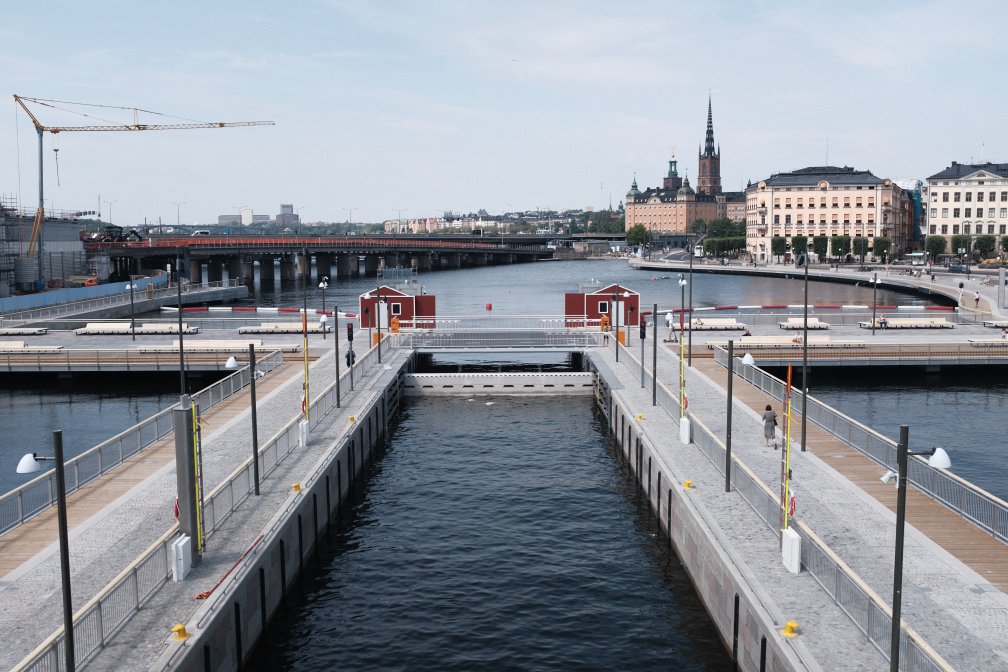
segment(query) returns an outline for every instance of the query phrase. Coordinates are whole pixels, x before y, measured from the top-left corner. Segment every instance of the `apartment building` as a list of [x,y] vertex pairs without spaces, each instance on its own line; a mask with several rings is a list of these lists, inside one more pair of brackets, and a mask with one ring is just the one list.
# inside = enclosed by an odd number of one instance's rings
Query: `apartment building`
[[981,164],[961,164],[953,161],[949,167],[927,178],[923,199],[925,204],[926,218],[923,227],[926,234],[946,236],[949,244],[953,235],[991,235],[1000,236],[1008,234],[1008,164],[985,163]]

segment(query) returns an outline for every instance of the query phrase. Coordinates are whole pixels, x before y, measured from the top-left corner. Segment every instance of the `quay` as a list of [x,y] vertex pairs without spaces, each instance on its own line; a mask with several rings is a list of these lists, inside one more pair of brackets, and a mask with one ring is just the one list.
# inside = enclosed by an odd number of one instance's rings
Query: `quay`
[[[651,369],[652,340],[666,331],[662,324],[641,344],[633,328],[620,352],[594,328],[567,328],[561,320],[515,328],[516,320],[484,321],[482,330],[462,324],[390,335],[364,354],[355,366],[353,390],[332,342],[313,334],[310,341],[311,425],[305,446],[298,437],[302,368],[275,354],[273,369],[259,381],[260,460],[263,474],[261,496],[250,495],[250,402],[244,384],[231,384],[231,394],[201,415],[206,492],[207,548],[193,572],[181,583],[172,582],[167,546],[179,533],[170,509],[176,482],[170,450],[152,445],[70,495],[71,561],[78,659],[92,669],[237,669],[309,558],[407,394],[591,394],[605,416],[619,454],[627,460],[661,527],[690,575],[727,648],[742,670],[850,670],[887,668],[896,490],[878,480],[893,459],[893,441],[813,404],[809,417],[808,452],[791,451],[792,487],[797,506],[789,526],[801,536],[801,573],[791,574],[781,560],[778,494],[782,453],[763,447],[759,410],[768,402],[781,409],[780,383],[756,366],[734,363],[731,491],[724,490],[727,368],[723,350],[706,346],[725,334],[695,332],[692,367],[683,367],[689,404],[681,423],[679,344],[658,342],[657,371]],[[1004,624],[1008,619],[1008,505],[949,476],[928,474],[943,484],[934,497],[915,487],[908,488],[906,562],[903,571],[903,670],[999,670],[1008,666]],[[57,549],[53,508],[0,533],[0,556],[15,559],[0,570],[0,622],[12,634],[0,655],[3,669],[62,669]],[[572,374],[415,374],[416,353],[447,351],[524,353],[541,349],[579,353],[586,371]],[[968,332],[991,333],[978,319],[926,334],[928,341],[968,343]],[[875,341],[894,346],[921,335],[877,331]],[[967,493],[970,506],[948,501],[949,487]],[[761,325],[754,335],[782,332],[776,322]],[[234,338],[233,331],[200,331],[217,340]],[[175,623],[184,625],[189,639],[171,639]],[[796,638],[780,634],[790,620],[798,623]],[[90,338],[46,333],[42,340]],[[126,336],[111,336],[114,346],[127,350]],[[335,390],[336,364],[340,363],[339,407]]]

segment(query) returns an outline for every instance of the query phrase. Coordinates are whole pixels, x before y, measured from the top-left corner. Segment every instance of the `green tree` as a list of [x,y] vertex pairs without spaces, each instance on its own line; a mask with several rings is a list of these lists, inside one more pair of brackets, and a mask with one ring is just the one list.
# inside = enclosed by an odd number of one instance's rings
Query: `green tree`
[[967,235],[959,234],[951,236],[951,252],[954,254],[961,254],[960,249],[966,254],[971,253],[971,237]]
[[808,253],[808,237],[801,235],[796,235],[792,237],[791,245],[792,243],[792,256],[796,263],[799,255]]
[[882,261],[885,262],[891,248],[891,240],[886,237],[875,237],[873,245],[873,249],[874,255]]
[[988,259],[995,256],[996,238],[992,235],[980,235],[975,240],[975,248],[980,254],[982,259]]
[[939,235],[930,235],[926,237],[925,244],[925,249],[932,264],[936,261],[939,255],[946,253],[947,245],[946,237]]
[[708,225],[706,221],[701,219],[696,219],[691,225],[690,229],[692,233],[700,235],[705,235],[709,233],[708,229]]
[[861,264],[863,264],[869,250],[869,247],[867,238],[862,236],[856,236],[852,242],[852,247],[854,255],[859,258]]
[[1008,236],[1002,236],[1000,240],[1000,247],[1003,252],[1008,252]]
[[738,223],[726,218],[713,220],[706,225],[708,237],[725,238],[740,236],[744,236],[746,232],[744,223]]
[[828,252],[829,238],[826,236],[815,236],[813,239],[813,251],[820,261],[827,257]]
[[851,251],[851,237],[848,235],[840,235],[832,237],[832,254],[838,258],[838,261],[842,261]]
[[779,236],[773,236],[771,239],[771,254],[777,257],[778,263],[781,257],[787,252],[787,242],[786,238]]
[[650,235],[648,229],[642,224],[637,224],[626,231],[626,239],[628,246],[637,246],[646,243],[650,240]]

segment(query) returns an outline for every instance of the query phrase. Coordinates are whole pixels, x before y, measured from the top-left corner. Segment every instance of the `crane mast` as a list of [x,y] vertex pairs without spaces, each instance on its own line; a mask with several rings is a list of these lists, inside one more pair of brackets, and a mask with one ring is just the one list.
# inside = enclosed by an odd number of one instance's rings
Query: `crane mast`
[[[140,123],[138,115],[141,110],[137,108],[128,108],[133,111],[134,124],[96,124],[73,126],[47,126],[41,123],[25,101],[48,107],[56,107],[50,103],[61,102],[20,96],[14,93],[14,99],[30,118],[36,130],[38,137],[39,171],[39,200],[26,256],[30,258],[37,253],[38,261],[38,282],[44,287],[43,268],[43,254],[41,232],[44,213],[43,137],[45,132],[56,134],[63,132],[109,132],[163,130],[182,130],[212,128],[267,126],[275,125],[274,121],[216,122],[199,122],[164,124],[150,124]],[[100,105],[90,105],[97,107],[112,107]]]

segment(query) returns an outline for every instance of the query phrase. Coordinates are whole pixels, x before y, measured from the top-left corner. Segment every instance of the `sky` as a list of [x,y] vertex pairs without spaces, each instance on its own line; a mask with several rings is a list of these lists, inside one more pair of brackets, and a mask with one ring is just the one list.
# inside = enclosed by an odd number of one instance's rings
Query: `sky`
[[[817,165],[848,165],[894,179],[923,179],[954,162],[1008,162],[1005,73],[1008,3],[998,2],[668,2],[477,0],[407,2],[314,0],[141,3],[106,0],[100,3],[43,0],[7,5],[0,27],[0,79],[10,95],[124,108],[28,105],[43,126],[132,123],[136,107],[142,123],[273,121],[275,126],[132,132],[67,132],[43,137],[46,209],[101,210],[104,219],[127,227],[150,223],[215,224],[218,216],[245,209],[275,217],[282,203],[293,203],[304,222],[372,222],[487,210],[490,214],[533,209],[605,208],[622,202],[635,175],[640,187],[659,186],[673,153],[694,184],[710,95],[724,189],[736,190],[776,173]],[[30,119],[9,94],[6,114],[0,112],[0,196],[32,210],[38,203],[38,138]]]

